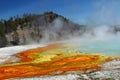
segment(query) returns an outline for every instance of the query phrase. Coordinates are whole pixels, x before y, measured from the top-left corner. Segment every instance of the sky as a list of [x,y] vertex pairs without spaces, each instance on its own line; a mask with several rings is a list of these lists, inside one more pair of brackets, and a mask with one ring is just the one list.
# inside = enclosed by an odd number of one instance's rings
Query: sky
[[5,19],[9,19],[9,17],[18,15],[20,16],[24,14],[25,13],[32,13],[41,14],[47,11],[52,11],[65,17],[77,23],[82,24],[119,24],[120,14],[120,4],[119,6],[120,0],[0,0],[0,18]]

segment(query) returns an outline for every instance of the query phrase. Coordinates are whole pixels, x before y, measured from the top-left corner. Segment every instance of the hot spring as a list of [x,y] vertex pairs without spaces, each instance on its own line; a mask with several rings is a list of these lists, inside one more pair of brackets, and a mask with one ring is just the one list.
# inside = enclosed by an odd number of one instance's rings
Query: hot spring
[[118,55],[119,57],[120,53],[120,44],[119,46],[120,42],[117,40],[113,40],[115,41],[109,40],[111,41],[105,41],[101,42],[93,41],[86,42],[86,44],[81,44],[80,49],[79,47],[80,51],[86,52],[99,53],[103,53],[103,54],[117,56]]
[[[69,42],[68,40],[68,45],[69,43],[76,46],[77,46],[77,50],[80,51],[88,53],[97,53],[102,54],[108,56],[120,56],[120,33],[118,32],[115,33],[114,30],[114,28],[109,26],[100,26],[96,27],[90,27],[90,29],[88,29],[89,31],[85,33],[86,34],[81,37],[75,38],[74,37],[71,39],[74,39]],[[90,30],[91,28],[91,32]]]
[[104,55],[109,56],[120,56],[120,39],[117,38],[117,37],[101,40],[103,39],[98,39],[91,37],[93,38],[85,39],[75,39],[71,41],[70,41],[72,45],[76,46],[77,47],[76,50],[79,51],[87,53],[95,53]]

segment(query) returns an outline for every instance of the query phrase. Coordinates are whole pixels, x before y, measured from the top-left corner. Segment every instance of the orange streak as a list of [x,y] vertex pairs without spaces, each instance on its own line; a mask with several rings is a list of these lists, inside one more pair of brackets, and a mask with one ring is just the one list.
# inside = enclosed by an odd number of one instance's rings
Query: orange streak
[[67,66],[63,65],[61,66],[57,66],[49,65],[49,64],[45,66],[41,66],[37,64],[34,66],[28,65],[24,65],[12,66],[8,66],[0,67],[0,79],[5,79],[10,78],[21,77],[34,76],[38,76],[47,74],[51,72],[53,72],[59,70],[66,72],[66,71],[75,70],[79,70],[77,69],[81,70],[85,70],[89,69],[88,66],[91,68],[99,69],[100,68],[96,65],[98,64],[93,63],[93,64],[80,65],[76,66],[72,66],[66,65]]
[[33,60],[33,59],[28,57],[29,55],[33,55],[37,53],[43,52],[51,49],[55,49],[60,47],[60,45],[58,44],[54,44],[50,45],[43,47],[38,48],[29,50],[22,52],[21,52],[15,55],[20,58],[21,58],[21,62],[28,62]]
[[[33,63],[23,64],[19,63],[19,65],[7,66],[1,66],[0,69],[0,80],[4,79],[13,78],[20,77],[37,76],[46,75],[53,72],[57,71],[68,72],[66,71],[79,70],[83,71],[95,69],[99,69],[101,68],[97,65],[100,64],[100,63],[105,61],[108,59],[106,59],[102,61],[97,61],[101,58],[100,57],[99,55],[88,55],[90,56],[84,55],[77,55],[75,56],[71,56],[60,59],[54,60],[55,59],[51,59],[51,61],[40,63]],[[48,45],[50,46],[39,48],[33,49],[26,51],[16,54],[16,56],[21,58],[21,62],[29,62],[35,60],[35,59],[28,57],[30,56],[38,53],[43,52],[47,50],[56,49],[61,47],[58,45]],[[61,54],[56,55],[59,56],[61,56]],[[56,73],[52,74],[55,75],[55,74]],[[54,58],[56,58],[55,56]]]

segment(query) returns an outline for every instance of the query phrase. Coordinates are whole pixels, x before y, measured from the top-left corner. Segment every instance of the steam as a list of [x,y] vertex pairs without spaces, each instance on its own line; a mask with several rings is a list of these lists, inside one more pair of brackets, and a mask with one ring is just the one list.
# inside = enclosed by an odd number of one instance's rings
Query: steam
[[[115,38],[118,39],[119,35],[120,27],[115,25],[113,26],[105,25],[91,26],[87,25],[83,26],[77,25],[69,21],[70,22],[67,22],[62,18],[59,17],[57,18],[51,23],[47,23],[43,21],[42,26],[40,26],[42,24],[38,23],[37,23],[38,25],[39,26],[35,26],[33,25],[32,29],[31,29],[32,31],[26,31],[29,32],[25,35],[27,44],[29,44],[33,43],[33,44],[41,42],[39,43],[49,43],[59,41],[70,40],[74,40],[72,39],[80,41],[87,39],[89,40],[92,39],[98,41],[102,41],[111,39]],[[34,34],[32,38],[31,36],[31,32],[33,31]],[[39,19],[34,23],[35,25],[39,20]],[[41,38],[39,37],[42,36]]]
[[87,19],[86,21],[88,26],[86,35],[88,37],[92,36],[95,40],[102,41],[107,40],[105,41],[109,40],[113,40],[114,43],[114,39],[116,40],[120,40],[120,33],[119,35],[120,31],[120,17],[119,13],[120,15],[119,8],[119,0],[108,0],[110,1],[104,0],[99,0],[101,1],[96,0],[94,3],[93,10],[91,14]]
[[26,33],[25,34],[25,38],[27,39],[25,39],[27,43],[27,44],[36,43],[40,43],[38,42],[43,43],[49,43],[57,41],[61,41],[70,39],[74,37],[81,36],[83,34],[85,27],[82,27],[78,25],[73,23],[74,22],[68,21],[67,22],[64,18],[60,17],[55,18],[52,22],[48,22],[50,21],[48,18],[48,21],[43,21],[46,20],[42,17],[39,17],[38,19],[32,22],[32,26],[30,27],[27,28],[29,29],[24,29]]
[[119,8],[119,0],[108,0],[110,1],[104,0],[98,0],[100,1],[96,0],[94,3],[94,8],[92,13],[93,14],[89,16],[90,21],[89,19],[89,21],[94,23],[91,24],[102,25],[120,25],[120,22],[119,24],[120,20],[120,16],[119,13],[120,15]]
[[[50,29],[49,29],[45,31],[46,35],[47,38],[52,36],[53,38],[51,39],[55,40],[59,39],[60,40],[70,40],[74,38],[75,38],[79,39],[78,38],[82,40],[82,39],[85,40],[87,38],[91,38],[97,41],[111,40],[116,39],[120,40],[119,38],[120,34],[119,36],[120,30],[120,16],[117,14],[119,14],[118,9],[119,5],[119,1],[111,0],[107,2],[105,1],[99,1],[97,0],[95,3],[94,7],[95,7],[93,11],[92,15],[89,16],[89,20],[88,23],[90,24],[87,24],[83,27],[79,26],[80,28],[78,29],[77,28],[79,27],[77,27],[70,22],[66,23],[62,18],[58,18],[54,20],[50,26],[52,27],[52,32],[50,32]],[[77,30],[73,30],[73,27],[76,28]],[[59,36],[58,32],[59,33],[61,33],[59,34],[63,36]],[[66,30],[64,29],[62,28],[66,28]],[[44,39],[43,37],[43,41],[45,41]],[[48,41],[49,43],[49,40]]]

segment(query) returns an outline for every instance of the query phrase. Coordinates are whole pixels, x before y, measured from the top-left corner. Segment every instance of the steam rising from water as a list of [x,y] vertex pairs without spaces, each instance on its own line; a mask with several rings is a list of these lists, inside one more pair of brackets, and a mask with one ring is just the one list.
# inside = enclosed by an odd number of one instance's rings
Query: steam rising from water
[[91,27],[91,31],[89,28],[88,30],[90,31],[86,31],[83,35],[78,37],[79,36],[75,37],[73,37],[69,40],[71,41],[67,41],[66,40],[67,44],[71,45],[70,44],[77,46],[78,46],[77,50],[80,51],[91,53],[97,53],[104,54],[110,56],[108,55],[113,56],[120,56],[120,34],[118,30],[118,32],[114,31],[114,27],[106,26],[100,26],[96,27]]
[[[120,51],[120,27],[118,26],[109,26],[105,25],[97,26],[82,26],[84,27],[77,26],[77,27],[70,22],[66,23],[62,18],[56,18],[52,23],[47,26],[45,27],[47,28],[43,29],[43,32],[42,30],[43,37],[40,42],[41,42],[40,44],[42,43],[61,42],[74,45],[76,46],[77,45],[79,50],[85,52],[91,52],[104,54],[109,55],[120,55],[119,53]],[[72,30],[75,28],[76,28],[76,30]],[[81,28],[78,28],[79,27]]]

